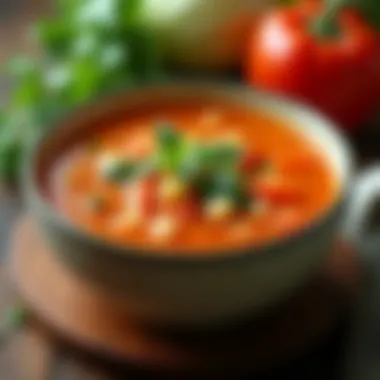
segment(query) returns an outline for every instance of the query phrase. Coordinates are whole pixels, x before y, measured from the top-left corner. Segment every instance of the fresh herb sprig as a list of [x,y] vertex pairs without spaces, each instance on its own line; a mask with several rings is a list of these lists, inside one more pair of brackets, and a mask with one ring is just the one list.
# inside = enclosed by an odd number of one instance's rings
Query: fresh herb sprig
[[[243,208],[247,206],[250,199],[241,168],[241,164],[243,152],[241,148],[235,144],[227,141],[223,141],[212,143],[204,143],[200,141],[194,141],[187,139],[170,123],[165,123],[157,126],[156,131],[156,143],[157,151],[154,155],[143,160],[133,162],[125,160],[117,161],[109,167],[107,177],[114,182],[128,182],[153,172],[163,175],[169,175],[177,178],[198,195],[200,199],[204,201],[215,198],[228,198],[238,208]],[[144,172],[142,168],[147,167],[147,163],[151,163],[150,170]]]
[[205,143],[186,140],[174,127],[169,124],[157,128],[157,137],[159,161],[162,164],[161,171],[170,171],[187,183],[197,194],[200,198],[205,200],[219,197],[228,198],[239,208],[247,206],[249,199],[243,174],[241,171],[241,164],[243,152],[240,146],[228,141],[223,141],[212,143]]
[[33,32],[42,51],[42,55],[38,60],[27,57],[19,57],[6,64],[6,74],[11,77],[15,86],[7,102],[0,113],[0,176],[8,180],[17,180],[20,166],[20,159],[24,146],[39,129],[45,128],[58,117],[72,108],[101,95],[132,85],[161,78],[163,73],[159,51],[152,35],[138,24],[141,0],[84,0],[80,1],[68,0],[59,0],[57,4],[56,17],[40,21],[34,25]]

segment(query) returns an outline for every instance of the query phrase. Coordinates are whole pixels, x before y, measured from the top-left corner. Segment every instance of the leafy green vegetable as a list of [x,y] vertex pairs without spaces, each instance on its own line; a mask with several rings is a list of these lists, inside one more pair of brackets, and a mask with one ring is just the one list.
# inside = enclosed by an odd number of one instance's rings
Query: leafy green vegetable
[[156,135],[158,150],[158,159],[161,166],[161,169],[174,172],[189,180],[192,177],[202,172],[223,171],[227,170],[234,171],[241,160],[242,152],[239,147],[231,143],[222,141],[222,142],[208,144],[197,142],[191,142],[184,139],[182,135],[170,124],[165,124],[157,126]]
[[215,188],[214,189],[215,193],[214,196],[223,196],[227,198],[232,199],[236,207],[241,208],[245,208],[248,204],[250,198],[246,188],[244,180],[242,176],[239,172],[227,172],[223,173],[219,173],[215,176],[214,183]]
[[165,124],[159,125],[156,129],[156,133],[158,161],[161,169],[165,171],[173,172],[177,172],[179,168],[184,157],[184,149],[185,145],[182,137],[174,128],[171,124]]
[[148,29],[138,26],[138,17],[141,11],[142,0],[58,0],[56,4],[57,8],[57,17],[39,21],[34,27],[34,33],[43,53],[41,60],[34,60],[28,57],[19,57],[6,64],[6,71],[12,78],[15,86],[8,103],[4,107],[0,121],[0,176],[10,180],[16,179],[19,171],[20,158],[24,145],[40,128],[44,128],[58,117],[72,108],[99,96],[132,85],[162,78],[163,73],[159,49]]
[[207,144],[199,144],[187,145],[187,149],[180,165],[180,176],[185,180],[190,180],[202,173],[205,175],[212,172],[236,171],[242,156],[241,148],[225,142],[219,142],[221,143]]
[[248,206],[249,199],[249,195],[246,189],[244,181],[238,172],[228,172],[218,171],[216,172],[208,172],[195,178],[193,185],[198,195],[205,200],[222,197],[223,198],[227,198],[231,200],[237,208],[244,208]]
[[203,160],[202,165],[213,170],[234,170],[238,164],[241,158],[241,149],[235,145],[224,142],[203,146]]
[[157,130],[158,154],[159,157],[160,169],[164,171],[170,171],[178,176],[193,187],[199,197],[205,200],[217,197],[224,197],[232,200],[237,208],[244,207],[248,204],[249,197],[245,187],[244,179],[240,172],[239,165],[242,159],[242,150],[237,146],[226,141],[215,143],[190,142],[184,139],[174,128],[171,124],[159,126]]

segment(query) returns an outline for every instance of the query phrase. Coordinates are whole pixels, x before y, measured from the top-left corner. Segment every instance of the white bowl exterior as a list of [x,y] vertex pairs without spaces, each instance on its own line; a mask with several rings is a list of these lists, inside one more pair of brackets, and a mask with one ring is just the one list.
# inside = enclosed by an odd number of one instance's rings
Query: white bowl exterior
[[89,250],[87,245],[81,246],[77,241],[75,248],[69,237],[57,234],[54,225],[47,223],[43,229],[45,237],[60,259],[80,275],[91,280],[118,303],[123,303],[130,314],[138,319],[157,324],[184,327],[200,327],[217,326],[234,322],[264,311],[268,308],[284,300],[309,279],[320,267],[325,257],[329,252],[337,232],[337,224],[341,213],[337,211],[309,234],[302,236],[293,243],[283,247],[279,252],[257,252],[257,255],[269,254],[269,257],[255,257],[255,252],[246,258],[235,262],[198,265],[156,265],[147,261],[135,261],[123,263],[115,259],[108,260],[104,256],[104,252],[96,252],[95,248]]

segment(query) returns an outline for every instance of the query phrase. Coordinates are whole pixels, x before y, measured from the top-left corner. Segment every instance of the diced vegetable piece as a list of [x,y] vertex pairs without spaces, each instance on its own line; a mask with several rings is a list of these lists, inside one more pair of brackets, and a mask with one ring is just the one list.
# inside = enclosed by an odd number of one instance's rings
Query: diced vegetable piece
[[144,216],[149,216],[154,214],[157,212],[159,205],[159,195],[158,197],[159,182],[157,178],[153,176],[141,179],[137,184],[140,193],[140,203],[141,211]]
[[234,205],[232,200],[226,197],[219,197],[210,199],[206,202],[204,211],[206,218],[217,221],[224,220],[231,216],[234,211]]
[[158,211],[158,181],[154,176],[149,177],[143,178],[127,186],[125,194],[125,208],[120,215],[116,218],[115,222],[120,228],[131,227],[129,228],[135,227],[143,221],[144,219],[153,215]]
[[151,173],[155,167],[154,163],[148,160],[137,160],[135,161],[107,154],[103,154],[99,160],[98,167],[103,177],[110,181],[118,183],[126,182]]
[[174,201],[180,199],[186,192],[186,187],[183,181],[178,178],[174,176],[170,175],[171,176],[166,176],[160,181],[159,190],[159,197],[161,201]]
[[160,215],[153,220],[150,226],[150,233],[152,237],[158,240],[166,240],[172,238],[175,233],[177,228],[177,224],[175,219],[172,217],[168,215]]

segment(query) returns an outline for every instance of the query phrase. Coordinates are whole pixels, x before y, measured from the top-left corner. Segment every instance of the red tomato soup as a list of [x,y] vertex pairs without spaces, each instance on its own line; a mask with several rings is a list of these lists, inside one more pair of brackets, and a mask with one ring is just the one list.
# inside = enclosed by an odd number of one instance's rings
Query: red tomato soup
[[130,114],[93,131],[91,136],[82,139],[67,149],[55,162],[49,176],[49,194],[58,208],[73,224],[110,241],[125,244],[138,245],[148,249],[165,248],[178,252],[191,250],[194,255],[246,245],[260,245],[296,232],[311,223],[331,205],[337,194],[337,180],[329,165],[312,142],[286,126],[285,122],[257,111],[247,110],[231,105],[207,103],[157,107]]

